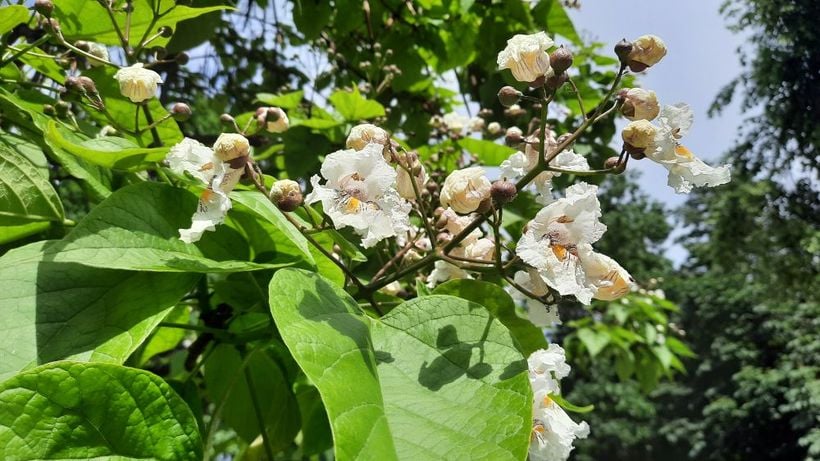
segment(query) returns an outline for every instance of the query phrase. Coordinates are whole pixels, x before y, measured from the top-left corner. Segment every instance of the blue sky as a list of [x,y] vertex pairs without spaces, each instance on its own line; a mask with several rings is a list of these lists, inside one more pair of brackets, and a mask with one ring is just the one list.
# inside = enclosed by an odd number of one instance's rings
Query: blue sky
[[[743,37],[727,30],[725,21],[718,11],[722,0],[679,1],[665,0],[583,0],[580,10],[569,10],[570,16],[584,39],[614,44],[622,38],[633,39],[644,34],[654,34],[663,38],[669,50],[663,61],[638,78],[642,87],[656,91],[662,104],[689,103],[695,114],[695,125],[683,143],[708,163],[713,164],[733,145],[743,116],[737,104],[725,108],[721,114],[713,118],[707,117],[707,111],[719,90],[742,71],[736,49],[744,42]],[[674,207],[683,203],[687,196],[677,194],[666,185],[666,170],[647,160],[630,163],[630,167],[641,172],[640,184],[643,189],[668,207]],[[671,246],[667,254],[679,263],[685,256],[685,251],[677,246]]]

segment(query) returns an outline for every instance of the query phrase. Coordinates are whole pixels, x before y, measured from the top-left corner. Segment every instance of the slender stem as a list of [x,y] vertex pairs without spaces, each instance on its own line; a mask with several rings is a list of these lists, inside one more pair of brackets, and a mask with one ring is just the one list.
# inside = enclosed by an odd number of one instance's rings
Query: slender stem
[[571,78],[567,80],[569,81],[568,82],[572,87],[576,95],[581,113],[583,115],[584,119],[588,119],[587,114],[584,108],[584,106],[583,101],[578,88],[572,79]]
[[104,0],[98,0],[104,7],[114,28],[117,35],[120,40],[122,48],[127,58],[130,54],[128,48],[128,38],[124,36],[124,35],[117,22],[112,7],[110,3]]
[[57,88],[51,87],[51,86],[24,81],[20,81],[9,79],[0,79],[0,83],[7,83],[36,88],[44,89],[50,91],[57,92],[61,91]]
[[30,50],[46,42],[51,38],[51,34],[46,34],[41,37],[33,42],[23,47],[13,54],[8,58],[0,61],[0,68],[1,68],[10,63],[13,62]]
[[127,46],[130,39],[131,23],[133,10],[134,6],[132,0],[126,0],[126,16],[124,29],[124,34],[125,40],[123,43]]
[[378,280],[379,278],[383,276],[386,271],[400,260],[414,245],[416,241],[410,241],[392,258],[376,273],[372,279],[372,281]]
[[141,130],[141,132],[143,132],[147,130],[156,128],[159,125],[173,116],[169,113],[165,115],[160,119],[152,123],[146,127]]
[[420,260],[389,276],[377,281],[373,281],[365,288],[369,292],[373,292],[391,283],[396,280],[398,280],[409,274],[417,271],[425,267],[436,260],[443,258],[435,253],[431,253]]
[[[152,115],[148,107],[147,103],[143,103],[139,105],[141,105],[151,132],[153,143],[156,147],[162,147],[163,143],[156,128],[156,124],[154,124]],[[162,122],[164,120],[160,120],[157,124]]]
[[261,433],[265,450],[267,455],[268,460],[274,460],[274,452],[265,426],[264,417],[259,403],[255,385],[254,384],[252,375],[249,368],[245,367],[244,372],[251,400]]

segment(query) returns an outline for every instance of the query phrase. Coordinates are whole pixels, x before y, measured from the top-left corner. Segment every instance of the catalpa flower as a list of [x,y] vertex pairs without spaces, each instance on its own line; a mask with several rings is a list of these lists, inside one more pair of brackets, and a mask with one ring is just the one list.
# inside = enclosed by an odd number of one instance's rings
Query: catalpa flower
[[351,227],[363,238],[362,245],[367,249],[384,239],[405,232],[410,228],[409,215],[412,205],[401,197],[396,188],[397,172],[383,159],[384,145],[372,143],[359,150],[341,150],[328,155],[320,168],[321,176],[326,180],[325,184],[320,184],[321,177],[314,175],[311,179],[313,190],[306,199],[306,203],[310,204],[321,201],[324,211],[331,219],[336,228]]
[[483,168],[479,167],[472,167],[454,171],[446,178],[441,191],[440,198],[440,202],[443,207],[450,207],[457,212],[464,214],[470,213],[476,210],[482,202],[490,197],[491,182],[487,179]]
[[507,47],[497,55],[497,65],[500,70],[510,69],[515,79],[522,82],[532,82],[545,75],[550,68],[550,57],[545,51],[555,43],[543,32],[528,35],[517,34],[507,41]]
[[585,273],[579,259],[582,247],[598,241],[606,230],[606,226],[599,221],[601,214],[600,204],[597,198],[597,186],[581,182],[568,187],[565,198],[558,199],[539,211],[520,240],[516,250],[519,257],[527,264],[535,268],[546,284],[555,289],[562,295],[574,295],[581,303],[588,304],[595,293],[594,288],[587,282]]
[[237,134],[221,134],[214,146],[213,150],[195,140],[187,138],[171,148],[166,160],[171,170],[178,174],[187,173],[207,186],[205,191],[201,194],[197,209],[192,217],[192,226],[187,229],[179,229],[180,239],[188,244],[199,241],[204,232],[215,230],[215,226],[223,222],[232,204],[228,196],[243,174],[249,155],[249,145],[247,139]]
[[564,350],[556,344],[550,344],[547,349],[543,349],[533,352],[528,359],[528,365],[529,377],[534,396],[533,405],[533,422],[529,452],[529,459],[533,460],[554,461],[562,461],[567,459],[573,448],[572,444],[576,438],[585,438],[590,431],[587,422],[575,423],[564,410],[551,399],[550,395],[560,395],[560,380],[567,376],[571,370],[567,363]]
[[132,102],[137,103],[153,98],[156,94],[158,87],[162,80],[159,74],[149,69],[145,69],[142,63],[137,63],[131,66],[119,69],[113,77],[118,81],[121,94],[131,100]]
[[712,187],[728,183],[731,177],[729,166],[711,167],[696,157],[691,151],[681,144],[679,140],[688,133],[693,123],[693,112],[687,104],[665,105],[658,119],[659,125],[654,138],[653,149],[647,149],[646,157],[660,164],[669,170],[668,185],[678,193],[689,193],[693,187]]
[[473,277],[467,272],[455,265],[445,261],[437,260],[434,264],[434,268],[426,279],[428,288],[434,288],[436,285],[452,279],[472,279]]

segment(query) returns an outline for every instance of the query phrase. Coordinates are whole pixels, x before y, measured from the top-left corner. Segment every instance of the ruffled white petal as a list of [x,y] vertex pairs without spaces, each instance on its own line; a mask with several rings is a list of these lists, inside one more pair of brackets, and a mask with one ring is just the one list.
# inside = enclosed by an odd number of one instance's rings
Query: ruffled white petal
[[434,268],[428,276],[427,279],[427,284],[428,288],[433,288],[437,285],[451,279],[472,279],[471,275],[459,267],[445,261],[437,260],[434,264]]
[[182,174],[186,172],[206,184],[208,184],[215,174],[215,168],[219,162],[215,157],[213,150],[193,139],[185,138],[180,142],[172,147],[166,159],[171,170],[178,174]]

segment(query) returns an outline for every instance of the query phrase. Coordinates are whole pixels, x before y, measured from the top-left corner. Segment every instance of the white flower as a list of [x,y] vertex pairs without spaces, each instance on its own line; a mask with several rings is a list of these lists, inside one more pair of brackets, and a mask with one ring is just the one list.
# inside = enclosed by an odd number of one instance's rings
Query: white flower
[[606,226],[599,221],[601,215],[600,204],[596,195],[598,187],[581,182],[570,186],[566,192],[566,197],[556,200],[541,210],[529,224],[527,232],[522,236],[516,249],[518,256],[526,263],[535,268],[547,284],[558,291],[561,295],[574,295],[581,303],[588,304],[596,291],[587,284],[583,269],[578,260],[582,247],[598,240],[606,230]]
[[[529,320],[535,325],[541,327],[549,327],[561,323],[557,305],[546,305],[539,301],[530,297],[522,292],[513,287],[509,287],[510,294],[515,301],[522,302],[526,305]],[[530,268],[526,271],[517,271],[514,275],[514,282],[536,296],[543,297],[550,293],[546,284],[535,269]]]
[[306,203],[310,204],[321,201],[325,213],[329,215],[336,228],[351,227],[363,238],[362,244],[366,249],[386,238],[395,236],[410,229],[409,214],[411,207],[410,203],[401,198],[396,188],[397,173],[382,157],[383,145],[372,143],[359,150],[341,150],[328,155],[321,167],[321,174],[326,180],[324,185],[319,184],[321,178],[315,174],[311,179],[313,190],[306,199]]
[[690,107],[686,104],[678,104],[664,107],[658,120],[660,126],[654,138],[654,149],[647,149],[646,154],[648,158],[664,166],[669,171],[668,184],[678,193],[686,193],[691,192],[692,188],[701,186],[712,187],[728,183],[731,178],[730,168],[728,164],[718,167],[711,167],[696,157],[691,151],[681,144],[679,140],[688,133],[693,123],[694,116]]
[[222,133],[215,142],[213,147],[216,157],[223,162],[229,162],[238,159],[243,159],[248,157],[250,150],[250,145],[248,139],[243,135],[236,133]]
[[589,434],[589,425],[585,422],[575,423],[563,409],[547,397],[546,403],[543,407],[533,410],[533,429],[529,451],[529,460],[534,461],[562,461],[567,460],[573,448],[573,440],[586,438]]
[[453,279],[472,279],[471,275],[462,269],[448,262],[440,260],[437,260],[434,264],[434,268],[427,278],[427,284],[428,288],[433,288],[438,284]]
[[99,43],[93,42],[88,42],[88,54],[101,59],[97,60],[92,58],[88,58],[88,63],[93,67],[97,67],[103,65],[105,61],[109,61],[109,55],[107,46]]
[[466,214],[475,211],[483,200],[488,199],[490,195],[491,184],[482,167],[472,167],[453,171],[445,180],[440,195],[440,202],[443,207],[450,207],[458,213]]
[[547,350],[543,349],[533,352],[528,359],[529,377],[534,396],[533,405],[533,423],[529,453],[529,460],[561,461],[566,460],[573,448],[572,443],[577,438],[585,438],[590,431],[587,422],[575,423],[564,410],[550,398],[550,394],[556,395],[560,394],[560,380],[567,376],[571,370],[566,361],[565,352],[561,347],[555,344],[550,344]]
[[611,301],[622,297],[630,292],[634,285],[634,280],[628,272],[613,259],[605,255],[592,251],[590,247],[583,247],[579,256],[579,258],[588,284],[595,288],[593,298],[606,301]]
[[240,168],[232,168],[230,163],[222,161],[213,150],[192,139],[187,138],[171,148],[166,160],[171,170],[179,174],[187,173],[204,183],[207,187],[201,195],[197,210],[192,217],[192,226],[188,229],[179,229],[181,240],[187,243],[197,242],[206,231],[213,231],[216,225],[223,223],[231,204],[228,195],[237,184],[244,170],[244,165]]
[[658,63],[667,53],[667,47],[660,37],[653,35],[643,35],[632,42],[632,49],[627,58],[631,69],[636,72],[642,71],[649,67]]
[[[531,170],[537,163],[537,151],[527,149],[526,153],[517,151],[501,163],[500,168],[502,177],[512,180],[517,180]],[[590,168],[586,158],[569,149],[558,154],[549,164],[553,168],[578,171],[588,171]],[[535,187],[537,194],[536,200],[540,203],[545,205],[552,202],[551,190],[552,186],[551,181],[553,177],[561,176],[562,172],[544,171],[534,178],[531,184]]]
[[389,135],[385,130],[377,126],[370,124],[359,124],[352,128],[346,140],[346,147],[357,151],[362,150],[370,144],[375,143],[384,146],[389,142]]
[[621,107],[621,112],[628,120],[652,120],[656,118],[661,110],[657,99],[656,92],[639,88],[632,88],[622,92],[624,101]]
[[446,126],[449,131],[456,134],[461,134],[466,127],[468,130],[472,119],[464,115],[459,114],[455,112],[451,112],[443,115],[443,122]]
[[543,32],[529,35],[517,34],[507,41],[507,47],[497,55],[497,65],[500,70],[510,69],[515,79],[522,82],[531,82],[546,74],[550,67],[549,55],[545,51],[555,43]]
[[[560,394],[560,380],[567,376],[570,372],[571,368],[566,362],[566,357],[564,349],[560,346],[556,344],[549,344],[548,348],[535,351],[528,357],[528,370],[530,383],[533,389],[534,394],[540,394],[541,398],[548,394]],[[541,399],[536,398],[536,404],[539,404]]]
[[158,84],[162,84],[162,79],[156,72],[144,68],[142,63],[137,63],[131,66],[119,69],[113,77],[118,80],[120,90],[122,95],[128,98],[133,102],[138,103],[149,99],[155,96],[158,88]]
[[[462,232],[474,219],[470,216],[461,216],[455,212],[452,208],[447,208],[442,214],[442,218],[445,219],[445,223],[444,227],[451,235],[456,235]],[[474,242],[482,236],[482,233],[480,229],[476,228],[467,235],[460,243],[461,246],[468,245]]]
[[481,238],[464,247],[464,254],[467,258],[486,261],[493,261],[495,257],[495,245],[492,239],[486,238]]

